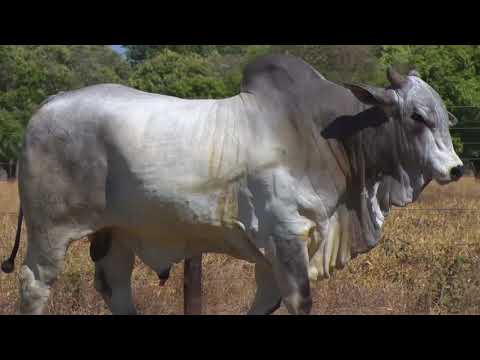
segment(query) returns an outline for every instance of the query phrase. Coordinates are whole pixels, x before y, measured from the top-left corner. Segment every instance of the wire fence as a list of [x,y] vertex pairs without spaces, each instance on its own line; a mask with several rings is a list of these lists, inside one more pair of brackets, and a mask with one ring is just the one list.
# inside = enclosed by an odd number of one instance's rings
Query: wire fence
[[[477,209],[452,208],[412,208],[406,207],[402,208],[396,207],[392,207],[389,211],[396,212],[401,212],[434,213],[450,213],[454,212],[469,213],[480,213],[480,207]],[[4,212],[0,211],[0,216],[10,216],[14,217],[18,216],[19,212]]]
[[451,208],[449,209],[433,208],[393,208],[392,211],[407,211],[428,212],[476,212],[480,212],[480,209],[465,209]]
[[[406,207],[402,208],[396,207],[392,207],[391,212],[398,212],[405,211],[430,213],[435,212],[440,213],[444,212],[445,213],[457,212],[470,213],[480,212],[480,201],[479,204],[479,209],[452,208],[416,208]],[[9,212],[0,211],[0,216],[18,216],[18,211],[13,212],[9,211]],[[476,178],[476,176],[468,175],[464,177]],[[479,187],[480,185],[480,179],[479,181]],[[461,159],[464,160],[466,159]]]

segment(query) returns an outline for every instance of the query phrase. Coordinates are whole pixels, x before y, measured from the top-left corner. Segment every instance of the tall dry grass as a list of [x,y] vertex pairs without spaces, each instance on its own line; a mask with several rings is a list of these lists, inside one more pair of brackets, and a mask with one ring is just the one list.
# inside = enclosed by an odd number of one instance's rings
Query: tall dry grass
[[[336,273],[333,278],[313,285],[314,301],[313,314],[480,314],[480,206],[480,184],[472,178],[466,178],[458,183],[443,187],[433,184],[425,192],[417,203],[408,208],[394,211],[384,227],[384,236],[379,246],[369,253],[353,260],[347,268]],[[223,256],[207,254],[204,261],[204,314],[242,314],[247,311],[255,290],[253,269],[252,265]],[[47,311],[52,314],[86,314],[93,315],[109,313],[102,301],[93,288],[93,267],[88,254],[88,243],[81,241],[72,245],[69,251],[65,271],[55,286]],[[174,267],[171,278],[165,287],[159,288],[156,274],[139,262],[134,270],[133,281],[136,301],[139,311],[144,314],[183,314],[183,268],[181,264]],[[16,276],[0,274],[0,314],[14,314],[18,295]],[[10,253],[13,242],[17,217],[11,214],[0,216],[0,255],[3,259]],[[0,211],[17,212],[18,198],[15,184],[0,183]],[[18,265],[22,262],[26,241],[24,232]],[[447,209],[460,208],[464,211],[429,211],[418,209]],[[287,314],[283,306],[276,314]]]

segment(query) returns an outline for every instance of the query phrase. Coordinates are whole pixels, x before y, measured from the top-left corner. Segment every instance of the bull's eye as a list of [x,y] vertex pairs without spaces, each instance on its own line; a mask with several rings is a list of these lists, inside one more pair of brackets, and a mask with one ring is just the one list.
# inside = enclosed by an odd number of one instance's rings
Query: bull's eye
[[425,122],[425,121],[424,117],[417,113],[412,113],[414,114],[410,117],[414,120],[418,122],[426,123]]
[[435,128],[435,124],[431,121],[418,113],[413,113],[411,117],[414,121],[421,123],[432,129]]

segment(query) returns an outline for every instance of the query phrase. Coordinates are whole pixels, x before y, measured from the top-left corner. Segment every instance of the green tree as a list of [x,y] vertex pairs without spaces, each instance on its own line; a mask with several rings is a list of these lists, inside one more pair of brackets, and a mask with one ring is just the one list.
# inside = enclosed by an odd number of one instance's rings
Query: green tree
[[373,84],[380,84],[385,77],[385,73],[381,73],[381,68],[378,59],[378,46],[374,45],[277,45],[272,48],[274,52],[290,54],[301,58],[314,67],[323,75],[331,81],[340,82],[359,82]]
[[17,157],[20,150],[20,146],[22,141],[22,135],[23,129],[20,123],[16,118],[16,114],[2,109],[0,109],[0,162],[4,162],[10,159],[14,159]]
[[167,49],[164,49],[154,57],[145,61],[136,67],[129,81],[130,85],[143,91],[158,93],[185,98],[220,98],[230,95],[227,91],[224,81],[218,72],[206,58],[194,53],[181,54]]
[[241,55],[243,52],[246,46],[238,45],[123,45],[127,50],[126,57],[133,64],[137,64],[156,56],[159,53],[167,49],[182,54],[195,53],[202,56],[208,56],[215,52],[216,52],[222,55]]
[[126,83],[130,70],[129,65],[109,47],[101,45],[74,45],[70,46],[56,45],[25,45],[21,46],[5,45],[0,45],[0,162],[16,158],[25,126],[39,104],[49,96],[62,91],[67,91],[89,85],[108,82],[121,83]]

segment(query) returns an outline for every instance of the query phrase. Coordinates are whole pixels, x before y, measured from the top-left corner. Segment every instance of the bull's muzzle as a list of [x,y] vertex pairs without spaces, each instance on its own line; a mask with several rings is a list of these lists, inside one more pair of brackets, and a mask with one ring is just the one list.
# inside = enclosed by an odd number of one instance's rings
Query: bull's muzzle
[[458,181],[464,174],[465,170],[463,165],[461,165],[451,169],[450,174],[452,181]]

